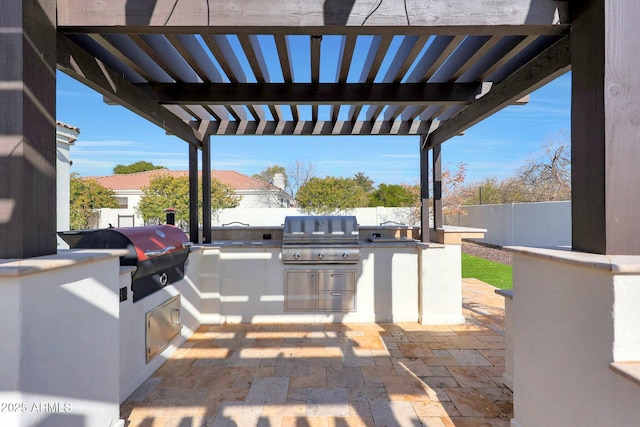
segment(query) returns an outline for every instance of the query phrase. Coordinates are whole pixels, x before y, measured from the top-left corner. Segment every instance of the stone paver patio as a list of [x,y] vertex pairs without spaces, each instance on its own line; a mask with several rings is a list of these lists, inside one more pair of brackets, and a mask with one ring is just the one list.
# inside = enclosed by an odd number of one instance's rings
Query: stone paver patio
[[457,326],[426,326],[415,323],[327,324],[232,324],[201,327],[161,368],[121,405],[121,415],[131,427],[261,426],[268,427],[391,426],[426,427],[457,426],[508,426],[512,413],[512,393],[501,383],[504,366],[504,299],[494,294],[495,288],[477,280],[463,279],[463,301],[466,324]]

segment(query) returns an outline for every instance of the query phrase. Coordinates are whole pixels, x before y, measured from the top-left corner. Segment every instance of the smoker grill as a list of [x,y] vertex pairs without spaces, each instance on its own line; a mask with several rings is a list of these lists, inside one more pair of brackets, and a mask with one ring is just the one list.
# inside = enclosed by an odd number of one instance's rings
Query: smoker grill
[[360,258],[359,249],[359,233],[357,221],[355,216],[289,216],[285,218],[283,233],[282,260],[287,264],[353,264],[358,263]]
[[160,225],[144,227],[125,227],[101,229],[85,234],[73,248],[114,249],[127,249],[128,253],[120,258],[120,266],[135,266],[136,270],[132,275],[132,284],[133,302],[136,302],[170,284],[181,280],[184,276],[184,265],[189,253],[191,243],[184,232],[176,227],[168,225]]

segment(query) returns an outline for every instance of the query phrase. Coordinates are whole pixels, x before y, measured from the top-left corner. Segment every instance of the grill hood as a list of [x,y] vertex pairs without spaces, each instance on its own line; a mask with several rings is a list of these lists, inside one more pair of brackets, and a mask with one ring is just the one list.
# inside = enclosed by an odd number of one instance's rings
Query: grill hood
[[357,221],[355,216],[286,216],[283,229],[283,244],[321,244],[325,243],[334,244],[358,244],[359,234]]
[[359,262],[359,233],[357,221],[355,216],[287,216],[285,220],[283,231],[282,259],[284,264],[343,264],[347,263],[351,264]]
[[183,231],[176,227],[168,225],[160,225],[156,226],[111,228],[97,230],[86,234],[76,243],[75,248],[109,249],[127,249],[127,254],[120,257],[120,266],[135,266],[136,270],[132,275],[132,289],[134,296],[134,302],[184,277],[184,264],[189,254],[191,244]]

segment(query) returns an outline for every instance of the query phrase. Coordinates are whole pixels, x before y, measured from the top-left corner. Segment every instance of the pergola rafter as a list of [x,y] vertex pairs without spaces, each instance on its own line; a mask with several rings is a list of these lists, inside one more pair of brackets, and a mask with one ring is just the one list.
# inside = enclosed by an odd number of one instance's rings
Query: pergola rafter
[[[310,128],[310,134],[345,134],[341,122],[350,122],[352,130],[359,121],[372,121],[371,129],[405,129],[408,135],[422,126],[411,126],[418,117],[437,121],[451,118],[483,95],[474,89],[481,83],[498,83],[488,77],[510,75],[516,62],[528,62],[565,33],[568,27],[562,21],[565,11],[562,2],[547,0],[532,4],[527,0],[512,1],[508,12],[462,1],[389,1],[381,9],[375,0],[351,2],[315,1],[300,3],[277,0],[265,5],[262,1],[250,0],[228,7],[225,0],[209,0],[208,4],[175,4],[167,0],[157,0],[153,5],[121,0],[102,5],[86,0],[60,0],[58,4],[58,21],[61,31],[69,33],[93,55],[109,64],[158,103],[179,116],[183,122],[212,122],[207,128],[229,135],[232,128],[240,134],[272,134],[274,128],[287,135],[293,121],[296,135]],[[328,59],[337,48],[337,62],[327,66]],[[327,123],[332,123],[331,131],[326,133]]]

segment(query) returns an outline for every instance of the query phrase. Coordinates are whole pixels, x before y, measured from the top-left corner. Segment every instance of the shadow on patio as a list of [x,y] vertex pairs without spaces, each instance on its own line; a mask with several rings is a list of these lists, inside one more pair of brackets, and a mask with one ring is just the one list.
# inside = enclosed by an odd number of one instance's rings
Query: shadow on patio
[[325,324],[231,324],[201,327],[161,368],[121,405],[121,415],[130,427],[137,426],[228,426],[301,427],[324,426],[508,426],[512,413],[512,394],[502,383],[504,367],[504,299],[494,294],[494,287],[472,279],[465,279],[463,285],[463,302],[466,324],[457,326],[424,326],[417,323]]

